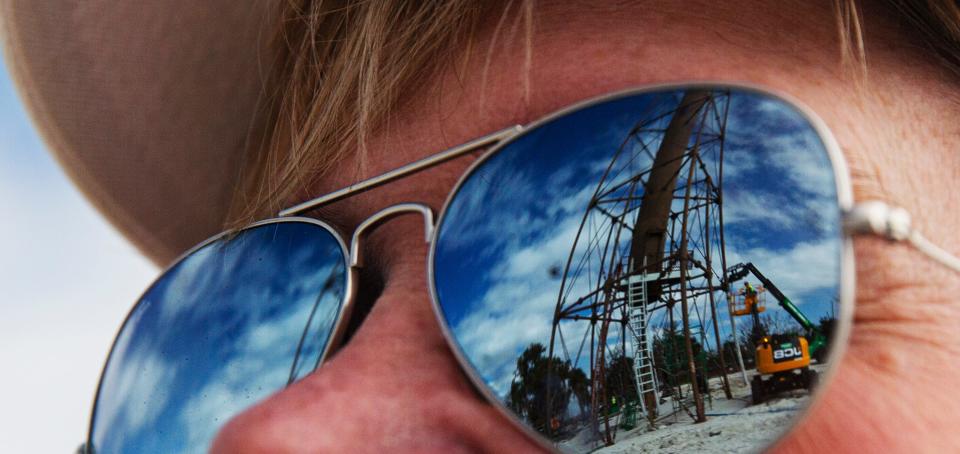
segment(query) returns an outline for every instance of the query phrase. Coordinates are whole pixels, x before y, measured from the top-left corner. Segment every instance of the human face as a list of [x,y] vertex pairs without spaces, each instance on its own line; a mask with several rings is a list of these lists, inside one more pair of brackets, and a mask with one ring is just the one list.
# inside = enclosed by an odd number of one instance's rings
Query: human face
[[[466,67],[451,66],[408,97],[372,139],[366,159],[345,160],[310,192],[319,195],[511,124],[522,124],[578,100],[628,87],[685,80],[747,81],[787,93],[809,105],[831,127],[852,170],[855,200],[879,199],[910,208],[921,231],[952,252],[959,248],[948,229],[957,222],[960,201],[947,190],[960,171],[960,156],[953,152],[958,137],[956,84],[918,51],[918,43],[896,26],[888,12],[870,5],[864,13],[869,71],[866,82],[840,63],[834,13],[830,7],[802,2],[757,2],[747,9],[710,2],[685,1],[639,4],[545,5],[534,12],[530,43],[525,42],[522,31],[508,40],[511,18],[494,43],[495,17],[490,22]],[[368,236],[358,306],[370,310],[338,354],[316,372],[235,418],[218,436],[214,452],[304,451],[529,451],[540,449],[476,394],[453,357],[433,316],[424,268],[427,255],[420,218],[397,217]],[[784,450],[889,451],[916,449],[920,439],[927,450],[951,450],[960,442],[950,436],[960,404],[942,395],[954,387],[959,367],[950,359],[958,350],[950,341],[960,313],[950,298],[960,289],[956,277],[911,249],[874,239],[857,239],[857,300],[850,344],[837,373],[807,417],[777,447]],[[470,160],[461,160],[331,206],[321,216],[348,231],[381,207],[410,200],[423,201],[437,211]]]

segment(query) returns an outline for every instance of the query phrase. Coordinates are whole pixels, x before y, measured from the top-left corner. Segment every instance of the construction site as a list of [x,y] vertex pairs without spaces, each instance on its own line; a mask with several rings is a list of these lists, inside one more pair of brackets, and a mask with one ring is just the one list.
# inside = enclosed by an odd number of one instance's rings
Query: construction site
[[789,237],[788,233],[802,229],[777,217],[803,218],[782,205],[778,208],[753,203],[745,195],[789,190],[787,179],[774,164],[764,171],[764,150],[747,142],[736,128],[756,127],[745,114],[736,119],[730,110],[766,100],[720,90],[686,90],[649,103],[623,137],[586,204],[581,207],[582,220],[563,266],[554,271],[560,280],[549,337],[536,353],[546,358],[545,403],[538,414],[527,411],[529,424],[564,450],[574,452],[758,451],[781,435],[804,408],[827,367],[839,284],[806,286],[802,270],[790,269],[789,256],[810,238]]

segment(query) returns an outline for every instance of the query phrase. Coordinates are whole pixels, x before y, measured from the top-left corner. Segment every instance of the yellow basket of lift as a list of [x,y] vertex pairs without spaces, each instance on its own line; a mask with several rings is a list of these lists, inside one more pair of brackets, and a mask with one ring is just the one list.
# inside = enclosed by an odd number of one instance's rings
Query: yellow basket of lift
[[731,298],[731,313],[735,316],[740,316],[752,314],[755,306],[757,314],[765,311],[765,297],[766,291],[762,286],[758,286],[752,293],[746,289],[742,289]]

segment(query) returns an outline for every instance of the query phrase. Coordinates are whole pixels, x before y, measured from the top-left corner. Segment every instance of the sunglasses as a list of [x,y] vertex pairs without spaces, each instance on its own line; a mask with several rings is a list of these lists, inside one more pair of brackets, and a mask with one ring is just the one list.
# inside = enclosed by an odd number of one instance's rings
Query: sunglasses
[[[357,289],[363,236],[394,215],[421,213],[430,245],[428,272],[433,308],[450,348],[479,392],[531,438],[552,451],[585,452],[612,445],[644,451],[760,449],[788,431],[832,372],[844,347],[851,323],[854,282],[851,234],[873,234],[910,242],[945,265],[960,269],[958,262],[911,230],[907,213],[876,201],[854,205],[847,169],[834,139],[817,116],[784,97],[758,88],[724,84],[688,84],[641,88],[586,101],[525,126],[509,128],[281,212],[278,217],[211,238],[184,254],[147,289],[123,323],[101,375],[84,452],[203,452],[228,419],[320,368],[343,343]],[[431,208],[416,202],[390,206],[365,221],[347,238],[329,224],[302,214],[453,159],[483,150],[483,154],[460,179],[435,222]]]

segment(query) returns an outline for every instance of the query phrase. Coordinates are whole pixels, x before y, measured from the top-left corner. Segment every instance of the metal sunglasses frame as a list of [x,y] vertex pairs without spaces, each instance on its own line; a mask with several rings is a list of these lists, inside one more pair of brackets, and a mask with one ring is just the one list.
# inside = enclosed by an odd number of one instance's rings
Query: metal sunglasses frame
[[[317,363],[319,368],[340,347],[351,317],[363,260],[360,244],[364,235],[389,219],[404,214],[421,214],[424,220],[425,240],[429,245],[427,274],[432,306],[440,328],[459,364],[476,388],[494,407],[532,440],[547,450],[558,451],[558,447],[526,424],[506,407],[477,373],[448,326],[436,292],[434,277],[436,235],[443,223],[448,209],[461,187],[474,171],[517,139],[551,121],[588,107],[626,97],[659,91],[699,89],[729,89],[758,94],[783,101],[801,113],[821,139],[833,168],[842,227],[840,264],[839,323],[836,334],[837,345],[830,353],[831,359],[843,356],[851,328],[854,303],[855,276],[852,237],[862,235],[880,236],[892,241],[906,241],[939,263],[960,273],[960,260],[932,244],[911,227],[909,214],[903,209],[891,207],[881,201],[867,201],[854,204],[849,171],[838,144],[822,119],[800,101],[786,94],[753,84],[701,81],[687,83],[656,84],[619,91],[582,101],[556,111],[526,125],[514,125],[357,183],[280,211],[276,217],[253,223],[240,231],[277,223],[296,222],[309,223],[323,228],[336,240],[347,263],[346,287],[332,332]],[[359,224],[351,236],[349,248],[336,228],[321,220],[302,216],[307,212],[350,196],[359,194],[463,156],[487,149],[462,175],[449,194],[436,220],[432,209],[423,203],[399,203],[378,211]],[[161,277],[191,254],[230,233],[223,232],[199,244],[183,254],[161,273]],[[93,420],[101,390],[98,384],[86,443],[80,446],[78,453],[88,452],[93,433]],[[834,375],[836,368],[830,368],[822,382],[828,382]],[[101,373],[101,381],[113,351],[113,346]],[[821,386],[813,395],[819,397]],[[126,318],[135,311],[136,303]],[[125,318],[119,332],[127,323]]]

